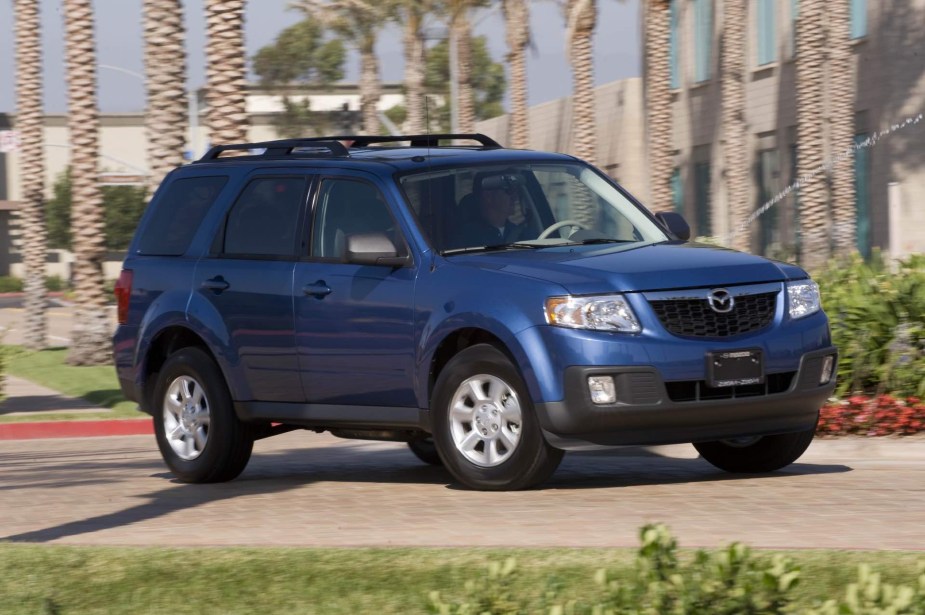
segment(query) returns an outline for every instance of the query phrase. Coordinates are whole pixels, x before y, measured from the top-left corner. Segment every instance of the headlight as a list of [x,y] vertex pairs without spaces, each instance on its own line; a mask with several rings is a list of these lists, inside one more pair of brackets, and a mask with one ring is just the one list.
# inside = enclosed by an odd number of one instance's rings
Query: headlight
[[797,319],[808,316],[817,312],[821,309],[821,300],[818,285],[810,279],[796,282],[788,282],[787,287],[789,314],[791,319]]
[[546,320],[549,324],[572,328],[637,333],[642,329],[628,301],[621,295],[602,295],[604,296],[565,297],[552,297],[546,300],[545,307]]

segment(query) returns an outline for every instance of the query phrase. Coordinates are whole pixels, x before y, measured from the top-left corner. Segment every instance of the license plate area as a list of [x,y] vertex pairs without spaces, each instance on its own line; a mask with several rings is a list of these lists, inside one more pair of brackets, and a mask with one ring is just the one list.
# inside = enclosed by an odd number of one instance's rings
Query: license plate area
[[763,383],[765,379],[763,360],[763,355],[760,349],[744,349],[706,353],[706,371],[708,387],[719,388],[750,385]]

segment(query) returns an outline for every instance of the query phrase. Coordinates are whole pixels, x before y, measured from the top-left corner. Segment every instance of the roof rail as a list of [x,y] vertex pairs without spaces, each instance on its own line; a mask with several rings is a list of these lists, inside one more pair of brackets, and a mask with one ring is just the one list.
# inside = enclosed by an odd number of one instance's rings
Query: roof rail
[[440,141],[459,140],[469,140],[478,142],[482,147],[499,148],[503,147],[497,142],[482,133],[463,133],[459,134],[435,133],[436,134],[402,135],[379,136],[375,135],[342,136],[326,138],[342,141],[352,141],[349,147],[362,148],[374,144],[409,141],[412,147],[440,147]]
[[[214,146],[201,157],[197,162],[209,162],[286,156],[316,157],[349,157],[349,153],[346,147],[336,138],[319,138],[289,139],[263,142],[235,144]],[[229,151],[240,151],[263,150],[262,153],[222,158],[222,154]],[[300,149],[309,151],[295,151]]]

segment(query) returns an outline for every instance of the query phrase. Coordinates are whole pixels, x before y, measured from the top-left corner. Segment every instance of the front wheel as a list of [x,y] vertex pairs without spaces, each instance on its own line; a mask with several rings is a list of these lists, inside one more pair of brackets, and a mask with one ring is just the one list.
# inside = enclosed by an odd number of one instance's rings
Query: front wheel
[[493,346],[481,344],[465,349],[452,358],[440,374],[435,387],[431,406],[434,428],[434,441],[447,469],[465,486],[483,490],[513,490],[530,488],[546,480],[556,470],[564,452],[549,445],[544,438],[530,398],[520,375],[509,359]]
[[220,370],[208,354],[197,348],[183,348],[169,357],[158,374],[153,399],[155,436],[166,465],[180,481],[192,483],[222,482],[235,478],[243,471],[251,456],[254,440],[252,432],[240,422],[235,414],[229,392]]
[[772,472],[789,465],[798,459],[806,450],[812,441],[816,428],[805,431],[768,436],[722,440],[693,444],[696,449],[704,459],[716,467],[731,473],[761,473]]

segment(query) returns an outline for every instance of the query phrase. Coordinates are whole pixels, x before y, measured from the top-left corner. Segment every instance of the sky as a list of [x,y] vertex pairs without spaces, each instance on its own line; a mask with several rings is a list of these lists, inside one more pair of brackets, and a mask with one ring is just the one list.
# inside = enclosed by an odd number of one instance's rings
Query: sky
[[[142,18],[142,0],[94,0],[96,27],[100,111],[107,113],[136,112],[144,109]],[[568,95],[571,89],[571,74],[565,49],[563,15],[556,0],[530,0],[533,47],[528,53],[529,105],[534,105]],[[639,0],[598,0],[599,17],[594,46],[595,82],[599,84],[641,75]],[[45,113],[65,113],[67,108],[64,60],[64,39],[61,0],[40,0],[42,12],[42,31]],[[249,0],[246,5],[245,44],[249,59],[264,45],[271,43],[282,29],[298,21],[301,13],[288,9],[293,0]],[[0,112],[15,112],[15,52],[12,1],[0,0]],[[205,18],[202,0],[183,0],[187,33],[188,89],[204,85]],[[403,65],[400,28],[393,23],[382,30],[377,47],[383,82],[401,82]],[[472,15],[475,33],[487,36],[490,50],[496,61],[502,61],[506,52],[503,18],[499,9],[480,9]],[[346,82],[356,82],[358,57],[352,52],[345,63]],[[443,24],[435,21],[429,25],[438,30]]]

